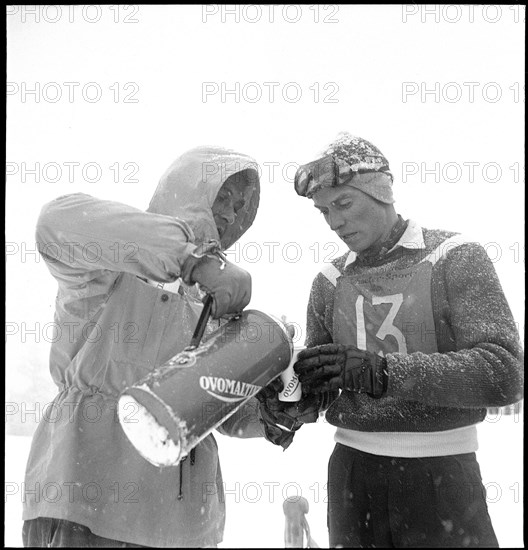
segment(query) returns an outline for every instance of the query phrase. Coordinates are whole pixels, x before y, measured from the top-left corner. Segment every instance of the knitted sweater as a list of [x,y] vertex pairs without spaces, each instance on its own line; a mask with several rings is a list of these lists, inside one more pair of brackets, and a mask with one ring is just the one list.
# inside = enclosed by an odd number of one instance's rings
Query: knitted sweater
[[395,271],[409,268],[424,260],[432,263],[430,294],[438,352],[387,353],[388,379],[388,395],[378,400],[366,395],[343,391],[326,413],[326,420],[337,427],[364,432],[438,432],[468,426],[484,420],[487,407],[508,405],[521,399],[523,395],[523,355],[515,323],[493,265],[483,247],[475,242],[466,242],[461,235],[446,231],[423,229],[411,220],[397,245],[372,263],[356,261],[355,252],[348,253],[333,261],[314,278],[308,305],[306,347],[334,342],[334,299],[336,280],[340,275],[365,276],[389,275]]

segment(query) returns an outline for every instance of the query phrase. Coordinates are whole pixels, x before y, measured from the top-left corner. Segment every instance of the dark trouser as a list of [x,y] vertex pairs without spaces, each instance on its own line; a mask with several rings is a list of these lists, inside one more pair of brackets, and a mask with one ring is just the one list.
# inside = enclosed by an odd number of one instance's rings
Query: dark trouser
[[474,453],[428,458],[397,458],[373,455],[337,443],[329,461],[328,506],[328,524],[331,547],[499,547],[489,516],[479,467]]
[[23,541],[24,547],[69,547],[80,548],[84,547],[109,548],[140,548],[144,546],[131,543],[127,543],[105,538],[95,535],[87,527],[70,521],[44,517],[40,517],[32,520],[24,521],[23,530]]

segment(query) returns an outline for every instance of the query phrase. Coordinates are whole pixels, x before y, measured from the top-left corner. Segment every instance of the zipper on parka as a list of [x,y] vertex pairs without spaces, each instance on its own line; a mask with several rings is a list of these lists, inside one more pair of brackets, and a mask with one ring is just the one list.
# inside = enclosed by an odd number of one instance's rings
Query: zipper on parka
[[[183,464],[187,458],[188,457],[184,457],[180,462],[179,473],[179,492],[177,498],[179,500],[183,500],[183,483],[182,485],[183,477]],[[190,452],[190,465],[193,466],[195,462],[195,456],[196,448],[193,448]]]

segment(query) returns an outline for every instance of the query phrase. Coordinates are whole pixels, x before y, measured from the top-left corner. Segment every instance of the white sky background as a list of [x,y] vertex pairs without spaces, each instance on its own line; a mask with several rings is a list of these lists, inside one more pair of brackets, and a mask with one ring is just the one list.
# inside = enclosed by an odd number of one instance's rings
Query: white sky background
[[[311,159],[343,129],[377,144],[388,159],[395,177],[394,190],[397,212],[428,227],[467,232],[488,247],[515,317],[523,333],[524,309],[524,10],[516,6],[307,6],[130,6],[37,7],[37,15],[24,7],[7,8],[7,194],[6,198],[7,290],[6,318],[15,334],[7,336],[8,394],[21,391],[37,356],[45,360],[50,346],[41,328],[52,320],[56,285],[41,260],[23,251],[35,248],[34,228],[42,204],[63,194],[80,191],[145,209],[161,175],[176,157],[196,145],[224,145],[254,156],[262,169],[261,205],[255,222],[230,257],[251,272],[253,280],[252,308],[287,317],[304,327],[306,303],[312,279],[327,259],[345,251],[308,199],[298,198],[292,187],[296,165]],[[82,168],[93,162],[101,168],[99,181],[93,168],[83,175]],[[80,163],[71,182],[66,163]],[[222,95],[221,90],[234,90],[238,82],[239,94]],[[36,326],[39,338],[22,332]],[[433,170],[438,162],[439,178],[421,169]],[[203,86],[219,92],[204,97]],[[54,163],[63,169],[57,183]],[[39,180],[30,172],[40,163]],[[75,83],[71,102],[67,82]],[[98,86],[102,94],[98,101],[87,101],[94,98]],[[270,83],[274,83],[274,101],[270,101]],[[23,93],[38,86],[38,94]],[[259,90],[263,97],[252,102]]]
[[[42,204],[64,193],[80,191],[145,209],[161,175],[176,156],[199,144],[223,144],[254,156],[262,169],[262,203],[254,226],[247,232],[232,259],[251,269],[254,281],[252,307],[287,316],[303,325],[306,299],[313,276],[335,250],[346,251],[310,203],[294,194],[292,181],[296,165],[312,158],[342,129],[364,137],[376,144],[389,160],[395,175],[396,210],[428,227],[469,232],[489,248],[518,322],[523,320],[524,128],[524,15],[513,7],[436,7],[437,13],[424,13],[424,6],[316,6],[274,6],[261,6],[260,18],[256,7],[227,6],[238,14],[225,14],[226,6],[143,6],[114,10],[106,6],[39,7],[38,16],[20,8],[8,15],[7,64],[8,72],[7,129],[7,241],[12,243],[8,263],[9,311],[14,320],[40,319],[54,299],[54,282],[40,261],[22,251],[34,246],[34,226]],[[41,88],[38,103],[25,89]],[[40,162],[40,183],[29,171]],[[203,97],[204,83],[218,93]],[[91,103],[82,97],[95,98],[97,89],[99,85],[102,98]],[[67,163],[79,163],[72,179]],[[238,82],[239,96],[220,92],[234,89]],[[433,170],[438,162],[439,178],[423,169]],[[270,83],[274,83],[274,101],[270,101]],[[56,173],[55,162],[62,168],[59,182]],[[260,92],[260,101],[249,103]],[[63,97],[53,103],[59,90]]]

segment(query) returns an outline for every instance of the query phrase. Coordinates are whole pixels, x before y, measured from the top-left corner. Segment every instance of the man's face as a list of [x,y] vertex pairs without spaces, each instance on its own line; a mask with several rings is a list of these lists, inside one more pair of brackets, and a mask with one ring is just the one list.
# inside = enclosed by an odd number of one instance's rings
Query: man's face
[[244,178],[238,178],[231,176],[222,186],[213,204],[212,209],[214,220],[221,239],[229,225],[233,224],[236,218],[238,211],[242,209],[249,198],[250,192]]
[[392,222],[387,205],[377,201],[365,193],[353,187],[346,185],[334,187],[325,187],[316,192],[313,197],[314,205],[324,216],[331,229],[346,243],[349,249],[358,253],[365,250],[378,242],[382,242],[388,235],[392,227]]

